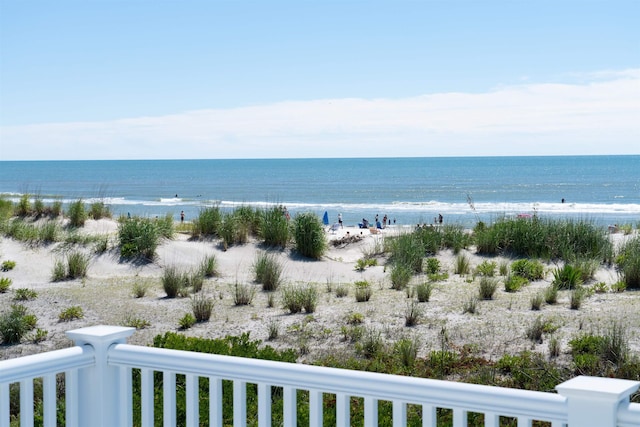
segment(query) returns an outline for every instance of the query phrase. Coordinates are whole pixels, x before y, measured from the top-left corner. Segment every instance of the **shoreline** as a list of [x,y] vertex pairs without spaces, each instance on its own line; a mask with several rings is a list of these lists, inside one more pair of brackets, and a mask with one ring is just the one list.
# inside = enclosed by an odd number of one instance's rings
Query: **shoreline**
[[[568,308],[569,291],[560,291],[558,304],[535,311],[530,310],[530,298],[550,283],[552,263],[545,264],[546,276],[515,293],[507,293],[499,286],[494,300],[478,302],[478,315],[463,314],[463,303],[477,292],[477,281],[451,273],[456,256],[448,249],[435,256],[449,273],[449,278],[436,284],[430,301],[422,304],[425,312],[421,322],[415,327],[404,327],[404,314],[409,301],[406,292],[391,289],[385,256],[377,257],[378,264],[360,272],[355,269],[356,261],[385,237],[399,232],[400,228],[389,228],[372,235],[370,230],[346,227],[325,234],[330,242],[351,235],[363,235],[361,240],[336,246],[329,244],[327,254],[319,261],[300,259],[290,248],[274,252],[283,266],[285,284],[313,284],[319,291],[317,310],[311,314],[290,314],[282,308],[278,294],[274,308],[268,308],[268,295],[253,280],[252,266],[258,253],[263,250],[256,241],[222,250],[216,241],[191,241],[187,234],[177,233],[174,239],[162,242],[157,250],[157,258],[152,264],[140,265],[120,262],[115,249],[91,258],[87,279],[52,283],[51,276],[54,263],[62,254],[62,244],[33,247],[2,237],[0,241],[0,260],[16,261],[15,269],[0,274],[13,280],[10,291],[0,295],[0,307],[13,305],[13,291],[22,287],[38,292],[37,299],[22,302],[38,319],[37,327],[49,331],[47,339],[36,345],[25,340],[19,345],[0,347],[0,359],[4,359],[66,347],[72,343],[64,336],[64,331],[97,324],[120,325],[134,318],[150,322],[149,326],[134,333],[130,343],[148,345],[157,334],[174,331],[190,336],[216,338],[250,332],[250,336],[276,348],[291,348],[305,350],[299,361],[309,361],[330,353],[354,355],[354,345],[343,336],[348,315],[362,313],[365,327],[379,331],[388,345],[402,337],[416,337],[420,343],[420,357],[440,348],[440,333],[445,329],[451,348],[474,347],[484,358],[496,360],[504,354],[515,354],[528,349],[548,355],[548,339],[541,344],[533,343],[525,337],[525,330],[539,315],[559,327],[554,336],[559,340],[561,349],[560,362],[569,363],[568,341],[582,333],[602,333],[614,321],[623,322],[628,329],[630,347],[634,353],[640,352],[640,292],[594,294],[586,299],[580,311]],[[216,255],[220,277],[205,280],[203,293],[215,300],[211,320],[183,331],[178,328],[179,318],[191,311],[189,298],[167,299],[159,281],[164,267],[173,266],[183,269],[196,268],[204,256]],[[117,231],[116,220],[88,220],[81,232],[96,235],[114,235]],[[253,285],[256,290],[252,305],[235,307],[232,293],[235,282]],[[353,293],[353,282],[365,279],[372,284],[373,296],[369,302],[356,302]],[[58,322],[60,311],[74,305],[82,307],[85,318],[68,322]],[[614,269],[600,266],[595,279],[610,284],[618,280]],[[143,298],[133,298],[132,289],[136,282],[149,284],[149,290]],[[463,251],[469,258],[473,268],[488,257],[477,256],[472,249]],[[348,296],[339,299],[335,294],[337,284],[351,286]],[[268,342],[269,324],[278,324],[279,334],[277,339]],[[414,284],[427,279],[423,275],[411,280]],[[614,234],[612,238],[619,240],[625,236]],[[497,263],[503,257],[492,257]]]

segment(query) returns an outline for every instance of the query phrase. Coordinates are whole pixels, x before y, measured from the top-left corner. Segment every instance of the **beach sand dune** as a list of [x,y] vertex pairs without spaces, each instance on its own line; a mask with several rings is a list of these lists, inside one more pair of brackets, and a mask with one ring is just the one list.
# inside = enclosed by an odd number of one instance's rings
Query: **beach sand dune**
[[[460,349],[465,346],[483,356],[496,360],[504,354],[530,350],[548,353],[548,337],[541,343],[534,343],[526,338],[526,330],[539,316],[558,327],[554,335],[561,343],[561,360],[568,360],[568,341],[581,333],[603,333],[616,321],[627,327],[630,346],[634,352],[640,351],[640,295],[635,292],[592,294],[578,311],[569,309],[569,292],[561,292],[558,304],[533,312],[530,307],[531,297],[549,285],[555,265],[548,263],[546,279],[535,282],[516,293],[508,293],[499,285],[495,300],[478,302],[478,314],[463,313],[464,304],[478,293],[478,279],[452,274],[456,255],[449,251],[442,251],[437,256],[450,278],[436,283],[430,301],[419,305],[424,313],[417,327],[405,327],[405,313],[411,300],[405,291],[392,290],[384,256],[377,258],[378,265],[357,272],[355,263],[387,236],[403,231],[398,229],[387,229],[376,235],[350,226],[325,235],[330,242],[355,235],[357,241],[332,245],[320,261],[300,258],[291,248],[276,250],[264,248],[256,241],[223,250],[217,241],[190,240],[186,234],[177,234],[175,239],[162,242],[153,263],[138,264],[121,261],[116,248],[99,255],[92,255],[87,277],[81,280],[51,282],[53,266],[64,255],[65,247],[60,244],[31,247],[7,238],[0,239],[0,260],[16,261],[15,269],[0,274],[13,280],[11,290],[0,295],[0,307],[4,310],[14,304],[15,289],[28,288],[39,293],[36,299],[22,302],[38,319],[37,327],[48,331],[48,339],[36,344],[25,339],[20,345],[0,346],[0,360],[70,346],[65,331],[95,324],[127,324],[144,321],[149,325],[135,332],[130,343],[149,345],[155,335],[176,330],[185,335],[212,338],[249,332],[253,339],[267,340],[271,329],[278,326],[278,337],[267,343],[278,348],[294,348],[300,351],[302,360],[310,360],[326,354],[354,354],[354,345],[350,338],[347,317],[355,312],[363,315],[363,328],[379,332],[388,345],[403,337],[415,337],[420,341],[420,355],[443,347]],[[205,280],[203,292],[215,301],[212,319],[184,331],[178,328],[179,319],[191,310],[191,300],[187,298],[166,299],[160,280],[164,267],[173,266],[186,271],[197,268],[204,257],[212,255],[217,259],[220,276]],[[283,266],[284,286],[311,284],[319,289],[317,310],[310,314],[289,314],[282,306],[279,291],[275,295],[275,306],[269,307],[269,297],[253,279],[253,266],[259,251],[271,250]],[[83,233],[115,236],[118,224],[113,220],[87,221]],[[251,306],[234,306],[234,284],[248,284],[256,290]],[[373,296],[369,302],[355,302],[353,282],[365,280],[372,284]],[[68,322],[58,322],[60,311],[72,306],[80,306],[84,312],[84,318]],[[614,269],[602,267],[595,280],[611,284],[619,279]],[[143,298],[133,298],[133,284],[145,284],[150,287]],[[464,251],[474,267],[483,261],[472,249]],[[334,290],[340,285],[351,287],[348,295],[339,299]],[[413,284],[427,281],[427,277],[414,277]]]

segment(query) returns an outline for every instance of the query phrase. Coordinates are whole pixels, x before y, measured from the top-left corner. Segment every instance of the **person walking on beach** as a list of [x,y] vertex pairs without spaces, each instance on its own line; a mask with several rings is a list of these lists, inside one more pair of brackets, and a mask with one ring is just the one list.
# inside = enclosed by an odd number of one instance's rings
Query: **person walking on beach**
[[342,215],[340,212],[338,215],[338,222],[340,226],[340,228],[343,228],[343,222]]
[[182,224],[184,221],[185,216],[184,211],[181,211],[180,217],[181,221]]

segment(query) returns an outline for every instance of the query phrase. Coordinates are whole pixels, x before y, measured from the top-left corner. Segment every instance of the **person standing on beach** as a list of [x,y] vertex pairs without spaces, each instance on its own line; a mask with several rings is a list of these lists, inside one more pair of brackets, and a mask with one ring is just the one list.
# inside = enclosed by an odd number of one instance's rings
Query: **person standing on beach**
[[184,221],[185,216],[184,211],[181,211],[180,217],[181,221],[182,224]]
[[340,228],[343,228],[343,222],[342,215],[340,212],[338,215],[338,222],[340,226]]

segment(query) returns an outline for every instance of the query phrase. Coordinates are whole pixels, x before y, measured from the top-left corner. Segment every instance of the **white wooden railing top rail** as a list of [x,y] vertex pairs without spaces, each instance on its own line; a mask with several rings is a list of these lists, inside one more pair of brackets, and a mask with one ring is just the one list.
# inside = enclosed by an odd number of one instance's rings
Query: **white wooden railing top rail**
[[77,347],[0,362],[0,427],[9,427],[9,384],[20,382],[20,426],[33,427],[33,378],[43,378],[43,415],[45,427],[55,426],[56,390],[56,374],[65,373],[66,426],[132,426],[132,369],[141,369],[141,422],[144,427],[154,425],[153,384],[155,372],[161,372],[163,380],[163,419],[166,426],[176,425],[176,373],[186,376],[186,426],[199,426],[199,377],[209,378],[209,425],[222,425],[222,380],[233,381],[233,424],[238,427],[246,425],[246,384],[258,384],[258,426],[269,427],[271,422],[271,386],[283,387],[284,426],[294,426],[296,422],[296,390],[309,391],[309,417],[311,426],[322,426],[323,393],[335,394],[337,426],[349,425],[350,397],[364,398],[365,426],[378,426],[378,401],[391,401],[393,405],[393,426],[406,426],[407,404],[422,405],[422,426],[435,426],[436,408],[447,408],[453,410],[453,427],[467,427],[467,413],[483,413],[485,426],[497,427],[501,416],[518,418],[518,426],[531,426],[533,420],[547,421],[554,427],[640,427],[640,404],[629,403],[629,397],[640,387],[640,382],[604,378],[578,377],[557,386],[558,394],[545,393],[322,367],[188,352],[129,345],[124,342],[134,332],[132,328],[97,326],[67,332],[68,336],[76,342]]

